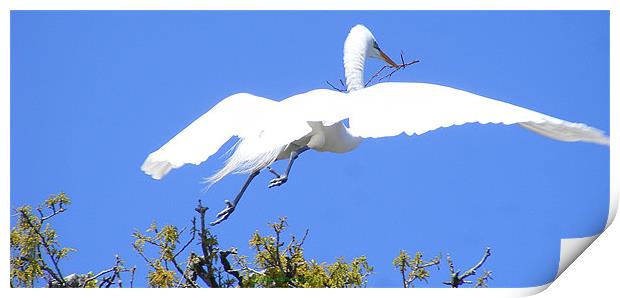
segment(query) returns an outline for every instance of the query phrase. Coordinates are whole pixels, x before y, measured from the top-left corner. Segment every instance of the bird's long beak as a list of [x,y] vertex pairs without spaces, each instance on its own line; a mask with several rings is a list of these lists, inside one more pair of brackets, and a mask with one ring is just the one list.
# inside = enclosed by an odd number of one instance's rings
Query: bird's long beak
[[386,55],[383,51],[379,50],[381,58],[387,63],[393,67],[398,68],[399,66],[390,58]]

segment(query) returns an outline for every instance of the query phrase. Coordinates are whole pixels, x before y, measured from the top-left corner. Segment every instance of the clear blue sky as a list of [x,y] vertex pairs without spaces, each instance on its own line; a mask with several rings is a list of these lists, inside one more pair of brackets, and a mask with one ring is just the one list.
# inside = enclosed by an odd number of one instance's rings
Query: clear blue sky
[[[455,87],[609,131],[609,13],[603,12],[382,12],[11,12],[11,208],[40,202],[50,194],[65,191],[74,201],[69,211],[53,221],[64,245],[79,249],[65,260],[64,273],[96,271],[111,267],[118,252],[128,265],[139,265],[136,283],[145,286],[146,265],[131,247],[133,229],[144,230],[152,221],[188,227],[199,197],[211,208],[211,219],[238,190],[246,177],[228,177],[206,192],[200,181],[221,166],[224,149],[202,166],[185,166],[157,182],[139,170],[144,158],[224,97],[241,91],[279,100],[311,89],[328,88],[324,81],[343,79],[342,46],[349,29],[360,22],[372,30],[383,50],[396,59],[402,49],[408,59],[419,59],[423,62],[396,74],[392,81],[430,82]],[[290,233],[300,234],[309,227],[305,256],[323,261],[366,255],[376,271],[369,279],[369,287],[399,287],[399,274],[390,264],[400,249],[423,252],[428,256],[451,253],[457,267],[465,270],[478,261],[486,245],[494,252],[483,268],[494,271],[493,287],[520,287],[540,285],[553,280],[558,265],[560,238],[589,236],[601,232],[607,219],[609,196],[609,148],[594,144],[555,142],[518,127],[470,125],[440,130],[416,137],[403,136],[366,141],[356,151],[343,155],[307,152],[297,161],[288,184],[276,189],[267,189],[269,173],[259,175],[236,211],[226,223],[213,228],[224,248],[236,246],[242,254],[250,254],[247,241],[254,230],[268,231],[267,224],[284,215],[289,217]],[[446,264],[432,273],[429,286],[437,286],[449,276]],[[373,60],[367,67],[367,77],[382,64]]]

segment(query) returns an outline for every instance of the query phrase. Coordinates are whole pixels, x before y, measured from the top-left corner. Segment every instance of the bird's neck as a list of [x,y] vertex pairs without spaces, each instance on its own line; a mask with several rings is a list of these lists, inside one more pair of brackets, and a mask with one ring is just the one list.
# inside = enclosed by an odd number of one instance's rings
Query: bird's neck
[[347,87],[347,91],[350,92],[361,89],[365,88],[364,79],[364,70],[366,55],[366,46],[357,42],[350,42],[348,39],[345,43],[343,60],[344,64],[346,83]]

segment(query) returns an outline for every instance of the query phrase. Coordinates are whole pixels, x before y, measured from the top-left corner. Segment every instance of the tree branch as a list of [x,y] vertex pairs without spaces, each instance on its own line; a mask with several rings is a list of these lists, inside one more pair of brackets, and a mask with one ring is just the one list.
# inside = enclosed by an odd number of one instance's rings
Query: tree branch
[[[213,258],[212,254],[213,248],[210,246],[208,236],[207,238],[208,232],[206,225],[205,214],[208,209],[207,207],[202,206],[201,200],[198,200],[198,206],[194,209],[200,214],[201,228],[200,236],[201,240],[201,246],[204,256],[201,263],[207,266],[207,270],[206,272],[201,268],[197,272],[209,287],[219,287],[215,277],[213,265],[211,261]],[[202,276],[203,272],[207,276]]]
[[[420,62],[420,60],[413,60],[409,62],[405,62],[402,50],[400,56],[402,62],[395,67],[390,65],[385,65],[381,67],[378,71],[373,74],[370,78],[364,85],[364,87],[369,86],[371,82],[381,74],[384,70],[389,69],[393,69],[392,71],[378,80],[380,82],[385,79],[390,79],[392,75],[396,73],[396,72],[409,66]],[[344,93],[348,92],[347,91],[347,87],[343,80],[339,79],[340,85],[341,83],[342,88],[337,87],[328,81],[326,82],[330,87],[336,91]]]
[[232,268],[231,264],[230,263],[227,258],[229,254],[233,254],[233,255],[237,254],[237,250],[235,248],[231,248],[231,249],[224,251],[221,250],[219,253],[220,257],[220,261],[224,269],[228,274],[232,275],[237,279],[239,286],[239,287],[243,287],[243,279],[238,270]]
[[[42,223],[47,220],[53,217],[58,214],[62,213],[63,212],[67,210],[61,205],[60,209],[56,210],[54,206],[53,210],[53,213],[47,216],[44,216],[42,212],[41,208],[37,208],[38,213],[40,214],[41,222]],[[51,205],[53,206],[55,205]]]
[[[40,233],[39,228],[36,228],[24,210],[20,210],[22,216],[26,222],[31,228],[39,237],[43,245],[51,259],[56,271],[56,274],[51,270],[49,270],[50,275],[60,283],[60,285],[64,287],[67,284],[60,270],[56,258],[55,260],[51,251],[50,246],[47,242],[43,235]],[[43,258],[41,258],[42,263],[44,263]]]
[[461,279],[463,279],[469,276],[476,274],[476,270],[481,267],[486,260],[491,254],[490,251],[490,247],[487,247],[484,252],[483,256],[479,262],[471,268],[469,270],[465,271],[461,277]]
[[[457,289],[461,285],[465,283],[470,284],[474,282],[470,281],[466,281],[465,278],[476,274],[476,270],[480,268],[491,254],[490,247],[487,247],[484,252],[483,256],[479,262],[469,269],[462,274],[461,275],[459,271],[455,271],[453,266],[452,261],[448,254],[447,259],[450,268],[451,274],[450,281],[444,281],[443,283]],[[481,282],[486,282],[486,279],[490,278],[490,273],[486,274],[482,277],[485,279]],[[478,282],[481,283],[480,279]]]
[[191,286],[192,287],[197,288],[198,286],[191,278],[186,275],[186,269],[185,271],[181,269],[181,268],[178,264],[175,258],[173,257],[171,260],[171,261],[177,270],[183,277]]
[[173,256],[174,258],[176,257],[188,247],[191,242],[195,239],[196,231],[196,220],[195,216],[192,220],[192,230],[191,228],[192,235],[191,239]]

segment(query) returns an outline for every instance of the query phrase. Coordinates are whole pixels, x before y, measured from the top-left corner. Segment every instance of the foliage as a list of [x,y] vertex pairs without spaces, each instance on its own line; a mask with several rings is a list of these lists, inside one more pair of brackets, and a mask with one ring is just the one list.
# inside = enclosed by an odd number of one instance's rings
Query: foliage
[[394,266],[398,269],[401,274],[402,282],[404,288],[414,287],[413,282],[417,280],[422,280],[426,282],[430,274],[427,268],[434,266],[439,270],[438,264],[439,265],[441,259],[440,255],[429,261],[425,261],[422,259],[423,255],[421,252],[417,252],[413,258],[404,250],[401,250],[398,256],[392,262]]
[[[180,229],[173,225],[158,226],[154,221],[144,232],[134,231],[132,246],[148,265],[147,281],[150,287],[204,287],[223,288],[234,287],[267,288],[282,287],[305,288],[342,288],[365,287],[373,269],[364,255],[347,262],[343,257],[337,258],[332,264],[305,258],[303,246],[309,232],[307,229],[301,238],[291,235],[289,241],[284,241],[282,235],[288,225],[286,217],[282,217],[276,222],[269,224],[272,233],[267,236],[255,231],[248,242],[253,253],[252,257],[239,255],[236,248],[221,249],[217,238],[206,225],[205,216],[208,209],[199,202],[195,210],[199,216],[199,224],[194,217],[189,228]],[[42,285],[49,287],[123,287],[122,274],[131,273],[129,284],[132,288],[136,267],[126,268],[121,258],[117,255],[115,265],[96,274],[90,272],[83,274],[73,273],[65,276],[61,273],[60,262],[76,250],[60,246],[57,232],[48,221],[65,210],[72,202],[65,194],[51,195],[41,206],[34,209],[30,206],[15,208],[17,220],[10,234],[10,287],[32,287]],[[416,252],[412,258],[404,249],[391,263],[400,272],[403,288],[413,287],[416,281],[427,281],[431,267],[439,268],[441,254],[425,261],[422,252]],[[465,279],[475,275],[490,255],[490,248],[486,248],[481,260],[463,273],[455,269],[451,258],[448,254],[446,258],[450,271],[450,280],[442,283],[452,287],[459,287],[465,284],[471,284],[475,287],[488,287],[488,281],[492,280],[491,271],[486,271],[473,282]],[[199,251],[186,249],[195,241],[199,242]],[[183,252],[185,262],[179,261]]]
[[[281,240],[281,235],[287,225],[286,218],[280,218],[279,222],[269,224],[275,235],[262,236],[257,230],[248,243],[255,253],[252,263],[247,256],[240,256],[234,247],[227,250],[221,250],[217,239],[205,225],[205,213],[208,209],[199,203],[196,209],[200,216],[200,231],[196,227],[196,218],[192,219],[191,238],[177,251],[181,232],[174,226],[167,225],[160,230],[154,222],[144,233],[134,232],[134,248],[152,268],[147,277],[151,287],[200,287],[199,278],[206,287],[360,287],[365,286],[368,276],[372,271],[365,257],[354,258],[349,264],[341,257],[333,264],[319,263],[313,260],[306,260],[303,253],[303,244],[308,234],[308,230],[300,241],[294,235],[286,246]],[[183,251],[199,234],[201,252],[190,252],[184,269],[176,259]],[[156,257],[150,258],[145,253],[145,244],[157,249]],[[228,258],[234,256],[234,268]]]
[[260,271],[249,269],[246,258],[238,258],[238,263],[244,273],[246,285],[258,287],[301,287],[305,288],[326,287],[362,287],[366,285],[368,275],[372,273],[373,269],[368,263],[365,256],[354,258],[349,264],[342,257],[337,259],[334,264],[319,263],[314,260],[305,260],[302,247],[308,233],[308,229],[300,242],[295,236],[291,236],[291,240],[287,246],[281,241],[281,233],[286,229],[287,221],[284,216],[277,222],[270,225],[276,235],[262,237],[257,230],[249,242],[250,246],[255,252],[255,265]]
[[[100,286],[110,286],[116,282],[121,287],[120,272],[135,271],[123,267],[121,259],[117,256],[116,266],[95,275],[91,272],[84,274],[72,274],[65,276],[61,273],[59,262],[76,249],[62,247],[58,240],[58,234],[48,221],[57,215],[67,210],[66,207],[71,204],[71,200],[63,193],[56,195],[52,195],[40,206],[35,209],[38,214],[34,214],[32,206],[23,206],[16,209],[17,223],[10,231],[10,246],[11,250],[10,261],[10,287],[33,287],[42,279],[48,287],[97,287],[99,282],[98,278],[102,278]],[[45,212],[50,213],[45,216]]]
[[[17,223],[11,230],[10,235],[10,245],[12,253],[10,260],[10,282],[12,287],[33,287],[37,279],[42,278],[46,278],[49,285],[53,282],[60,284],[65,284],[57,267],[58,262],[75,249],[61,247],[58,241],[58,236],[56,232],[47,221],[54,216],[64,211],[66,206],[70,204],[70,199],[63,193],[51,196],[45,201],[44,205],[37,207],[38,216],[34,214],[31,206],[25,206],[16,209],[18,218]],[[47,216],[43,216],[43,207],[53,212]]]

